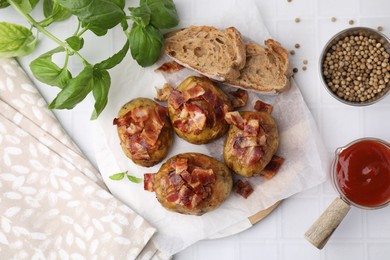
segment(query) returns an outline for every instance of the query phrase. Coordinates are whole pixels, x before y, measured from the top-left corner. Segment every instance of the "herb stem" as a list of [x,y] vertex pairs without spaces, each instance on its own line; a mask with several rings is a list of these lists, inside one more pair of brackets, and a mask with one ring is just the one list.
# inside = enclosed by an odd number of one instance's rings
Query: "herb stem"
[[62,41],[48,31],[43,27],[35,20],[28,14],[24,12],[14,0],[9,0],[10,5],[21,15],[33,26],[39,31],[45,35],[50,39],[55,42],[60,46],[61,46],[66,49],[69,53],[75,54],[81,59],[84,64],[84,65],[89,64],[77,51],[73,50],[71,46],[65,42]]
[[85,26],[81,31],[77,33],[77,35],[78,37],[82,35],[82,34],[88,30],[87,26],[86,28]]

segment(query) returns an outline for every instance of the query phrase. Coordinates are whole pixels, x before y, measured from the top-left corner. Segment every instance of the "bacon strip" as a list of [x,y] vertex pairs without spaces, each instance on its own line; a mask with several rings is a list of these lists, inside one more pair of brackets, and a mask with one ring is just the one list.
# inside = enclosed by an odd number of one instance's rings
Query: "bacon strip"
[[271,114],[272,110],[273,110],[273,106],[260,100],[257,100],[255,104],[254,109],[260,112],[266,112],[270,114]]
[[271,160],[267,165],[260,173],[260,175],[264,177],[266,179],[271,179],[279,170],[283,163],[284,163],[285,159],[276,155],[274,155]]
[[149,155],[146,147],[138,142],[135,142],[131,140],[128,140],[127,145],[129,147],[131,155],[134,160],[146,160],[150,159],[150,155]]
[[183,93],[185,98],[185,102],[191,99],[193,99],[202,96],[204,93],[205,95],[205,90],[203,88],[200,84],[195,84],[195,85],[191,87],[186,89],[184,93]]
[[172,89],[169,97],[168,101],[172,106],[175,109],[179,109],[180,106],[185,103],[185,99],[183,94],[179,91]]
[[236,126],[240,129],[243,130],[245,125],[244,119],[243,119],[238,111],[232,111],[234,112],[229,112],[225,114],[225,120],[226,120],[228,124],[232,124]]
[[154,99],[158,101],[168,101],[168,99],[171,93],[172,87],[167,83],[165,83],[162,88],[155,88],[157,93],[157,95]]
[[242,89],[236,89],[238,90],[234,91],[229,92],[229,93],[232,98],[232,104],[234,108],[238,108],[242,107],[246,105],[248,100],[248,92]]
[[152,173],[145,173],[144,176],[144,190],[151,191],[149,192],[154,192],[154,175],[156,174]]
[[159,68],[155,69],[155,73],[156,72],[160,71],[166,73],[171,73],[179,71],[185,67],[181,65],[174,61],[164,62]]
[[252,194],[254,190],[253,189],[249,182],[247,181],[238,180],[235,184],[234,187],[235,192],[240,195],[246,199]]
[[192,104],[189,104],[185,103],[180,115],[183,118],[178,119],[173,122],[173,126],[181,131],[185,133],[192,132],[196,133],[201,131],[202,130],[203,130],[206,125],[206,119],[207,119],[206,115],[201,108],[196,105]]

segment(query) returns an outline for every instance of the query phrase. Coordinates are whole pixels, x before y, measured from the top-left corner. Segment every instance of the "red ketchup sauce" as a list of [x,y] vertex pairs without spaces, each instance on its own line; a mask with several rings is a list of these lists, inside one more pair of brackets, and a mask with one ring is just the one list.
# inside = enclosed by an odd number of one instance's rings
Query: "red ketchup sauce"
[[340,153],[338,162],[336,166],[336,181],[342,193],[352,202],[361,206],[370,207],[380,206],[390,201],[390,149],[383,144],[370,140],[366,140],[355,143]]

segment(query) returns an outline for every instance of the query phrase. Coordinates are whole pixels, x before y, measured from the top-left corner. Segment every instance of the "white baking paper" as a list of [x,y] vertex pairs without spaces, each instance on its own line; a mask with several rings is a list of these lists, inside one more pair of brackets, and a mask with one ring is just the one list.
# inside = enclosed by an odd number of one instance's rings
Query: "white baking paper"
[[[257,98],[273,105],[274,109],[272,114],[279,126],[280,146],[277,154],[287,159],[278,173],[273,179],[267,181],[260,177],[249,179],[255,191],[247,200],[234,193],[217,209],[202,216],[189,216],[167,211],[157,201],[154,193],[143,190],[143,185],[132,183],[126,180],[116,181],[108,179],[110,175],[127,170],[133,175],[140,177],[145,173],[156,173],[162,164],[149,168],[137,166],[126,157],[120,147],[116,129],[112,122],[121,106],[133,98],[142,97],[155,98],[155,87],[162,87],[166,80],[162,74],[154,72],[155,67],[141,68],[129,56],[111,72],[112,82],[108,105],[97,121],[98,137],[96,141],[97,163],[105,181],[111,192],[134,210],[140,214],[159,230],[157,235],[153,238],[159,249],[170,254],[174,254],[197,241],[214,236],[237,225],[243,226],[248,217],[272,205],[278,201],[321,183],[326,179],[329,162],[328,156],[324,148],[314,121],[294,80],[290,90],[277,96],[264,96],[250,92],[250,101],[247,108],[251,110]],[[181,21],[180,28],[192,25],[211,25],[219,28],[236,27],[247,38],[261,44],[270,37],[255,3],[251,0],[245,1],[226,0],[210,1],[206,6],[197,1],[175,0]],[[210,155],[222,161],[222,145],[224,137],[208,145],[193,145],[175,136],[173,145],[167,158],[179,153],[190,152],[198,152]],[[183,72],[176,74],[184,79]],[[249,227],[251,222],[247,221]],[[177,84],[177,80],[172,84]]]

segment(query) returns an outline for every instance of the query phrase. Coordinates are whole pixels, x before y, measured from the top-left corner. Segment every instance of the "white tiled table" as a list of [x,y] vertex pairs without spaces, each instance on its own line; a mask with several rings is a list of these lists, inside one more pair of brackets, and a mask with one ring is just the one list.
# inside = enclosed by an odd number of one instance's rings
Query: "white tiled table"
[[[331,36],[342,29],[350,27],[348,22],[351,18],[355,22],[354,26],[369,26],[375,28],[380,25],[384,27],[384,33],[390,37],[390,0],[294,0],[290,3],[285,0],[270,1],[266,0],[257,0],[263,17],[271,34],[290,51],[297,42],[301,46],[291,58],[293,64],[299,71],[295,78],[313,115],[330,155],[338,147],[346,144],[356,138],[371,136],[390,141],[390,95],[379,103],[369,107],[349,107],[334,100],[322,87],[318,75],[318,57],[323,46]],[[390,207],[374,211],[368,211],[352,208],[323,251],[317,250],[303,238],[303,234],[334,198],[336,194],[328,181],[322,185],[296,195],[286,200],[268,217],[248,230],[236,235],[221,239],[202,241],[177,254],[176,259],[246,259],[272,259],[328,260],[341,259],[361,260],[365,259],[386,260],[390,259]],[[55,111],[59,120],[92,162],[96,165],[93,148],[93,123],[89,119],[93,103],[91,97],[71,111]],[[113,36],[101,44],[89,45],[85,56],[97,61],[103,59],[113,50],[119,50],[122,41],[117,41],[119,32],[109,33]],[[36,82],[46,100],[53,100],[57,90]],[[0,10],[1,20],[20,22],[21,20],[15,12]],[[56,34],[70,35],[69,28],[64,25],[58,25],[54,27]],[[44,42],[36,53],[42,53],[51,42]],[[25,68],[34,56],[20,59]],[[302,71],[303,59],[308,59],[307,71]],[[73,68],[77,68],[81,65],[74,61]],[[293,22],[296,17],[301,19],[300,23]],[[331,22],[331,17],[337,17],[337,22]],[[106,51],[102,51],[102,45]]]

